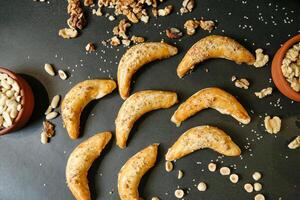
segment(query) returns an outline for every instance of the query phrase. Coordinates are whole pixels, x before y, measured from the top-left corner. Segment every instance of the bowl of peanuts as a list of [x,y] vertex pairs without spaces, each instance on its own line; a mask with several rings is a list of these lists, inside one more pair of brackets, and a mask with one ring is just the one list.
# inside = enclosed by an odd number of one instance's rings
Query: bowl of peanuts
[[23,127],[29,120],[32,114],[34,107],[34,98],[32,90],[28,83],[19,75],[7,69],[0,67],[0,136],[17,130]]
[[273,59],[272,64],[272,78],[275,84],[279,91],[287,97],[295,101],[300,102],[300,35],[297,35],[285,42],[282,46],[276,53]]

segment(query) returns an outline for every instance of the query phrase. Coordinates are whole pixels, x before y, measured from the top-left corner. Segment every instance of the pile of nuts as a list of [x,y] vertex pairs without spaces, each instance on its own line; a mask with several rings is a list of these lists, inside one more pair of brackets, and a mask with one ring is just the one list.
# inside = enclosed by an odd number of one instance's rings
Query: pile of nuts
[[300,43],[293,45],[293,47],[288,50],[283,60],[281,68],[283,75],[290,84],[291,87],[294,91],[299,92],[300,92]]
[[0,128],[6,128],[10,127],[13,123],[14,119],[18,116],[18,114],[22,108],[21,101],[22,97],[20,93],[20,87],[18,83],[15,80],[4,73],[0,73],[0,124]]
[[78,34],[77,29],[81,29],[80,30],[84,28],[86,24],[86,20],[84,16],[83,9],[82,9],[80,4],[81,4],[79,0],[68,0],[68,4],[67,11],[70,16],[68,20],[67,21],[69,28],[64,28],[59,30],[59,36],[63,37],[65,39],[69,39],[77,37]]
[[204,20],[203,18],[199,20],[191,19],[193,20],[187,20],[184,25],[184,29],[185,28],[188,35],[190,35],[190,36],[195,34],[197,28],[199,27],[204,30],[207,31],[211,32],[215,27],[215,25],[214,21],[210,20]]

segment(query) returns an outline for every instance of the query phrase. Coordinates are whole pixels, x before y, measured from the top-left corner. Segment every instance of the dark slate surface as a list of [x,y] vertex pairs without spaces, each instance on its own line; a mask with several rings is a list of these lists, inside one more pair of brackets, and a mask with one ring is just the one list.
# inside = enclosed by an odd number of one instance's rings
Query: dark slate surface
[[[115,139],[109,146],[100,158],[95,161],[89,173],[90,185],[93,199],[118,199],[117,186],[117,174],[123,163],[131,156],[139,150],[154,142],[160,142],[159,157],[156,167],[143,178],[140,188],[140,193],[146,200],[158,195],[161,199],[175,199],[173,192],[178,186],[190,191],[184,199],[193,200],[199,199],[228,200],[253,199],[255,193],[247,194],[242,188],[244,183],[253,181],[250,175],[255,171],[262,171],[263,192],[268,199],[286,199],[293,200],[300,199],[299,187],[300,179],[299,150],[292,151],[287,148],[288,142],[300,132],[300,103],[294,103],[275,90],[273,95],[262,100],[256,98],[253,93],[274,84],[270,80],[270,63],[262,69],[257,69],[244,65],[239,66],[232,62],[218,59],[204,62],[191,74],[180,80],[175,73],[176,67],[186,51],[195,42],[209,33],[200,30],[194,37],[183,37],[181,41],[176,42],[180,50],[178,55],[170,59],[149,64],[136,74],[132,92],[148,89],[172,90],[178,92],[180,100],[184,100],[200,89],[210,86],[219,86],[235,95],[246,107],[248,111],[253,110],[251,124],[243,127],[230,117],[221,115],[213,110],[206,110],[183,123],[178,129],[169,120],[177,105],[167,110],[156,111],[148,114],[137,123],[128,142],[129,146],[124,152],[115,146]],[[112,35],[108,33],[118,21],[110,22],[104,17],[91,16],[90,9],[86,9],[89,24],[80,37],[74,40],[63,40],[57,36],[58,29],[66,26],[66,1],[51,0],[50,4],[28,1],[2,1],[0,3],[0,65],[25,75],[32,85],[36,98],[36,108],[33,118],[26,128],[12,134],[0,137],[0,200],[9,200],[28,199],[35,200],[58,199],[73,199],[65,183],[65,167],[68,156],[75,146],[96,132],[109,130],[114,132],[114,121],[122,101],[116,92],[88,106],[83,115],[83,134],[79,140],[71,141],[62,127],[60,119],[55,119],[57,133],[48,145],[42,145],[39,140],[44,111],[50,98],[56,94],[64,95],[74,84],[88,78],[106,78],[110,76],[116,79],[117,63],[126,48],[120,47],[119,51],[101,46],[100,41],[108,38]],[[175,43],[159,33],[170,27],[179,27],[183,29],[183,25],[186,20],[195,17],[216,20],[219,27],[212,33],[230,36],[238,40],[253,52],[257,47],[262,47],[272,57],[280,45],[290,37],[300,32],[300,5],[298,0],[278,1],[244,0],[218,0],[212,1],[202,0],[197,2],[197,6],[193,13],[180,16],[174,13],[167,17],[157,19],[151,18],[150,23],[146,25],[141,23],[130,28],[130,34],[145,36],[149,41],[159,41],[163,37],[167,42]],[[230,134],[243,150],[243,158],[218,158],[217,154],[209,150],[199,151],[176,162],[175,171],[167,174],[164,170],[164,153],[180,134],[192,127],[205,124],[216,125]],[[237,185],[231,184],[227,177],[222,177],[217,173],[209,173],[206,164],[217,159],[219,166],[236,165],[235,173],[240,174],[241,180]],[[265,114],[281,116],[283,124],[282,130],[276,138],[266,133],[261,125]],[[66,81],[62,81],[57,77],[52,78],[43,71],[44,62],[53,63],[57,69],[65,69],[73,76]],[[236,88],[230,80],[232,75],[248,78],[252,83],[248,91]],[[86,55],[84,48],[88,41],[97,42],[97,55],[94,53]],[[203,193],[198,192],[195,186],[199,181],[207,182],[209,189]],[[186,176],[181,180],[177,180],[177,169],[182,169]],[[169,1],[178,11],[180,7],[178,1]]]

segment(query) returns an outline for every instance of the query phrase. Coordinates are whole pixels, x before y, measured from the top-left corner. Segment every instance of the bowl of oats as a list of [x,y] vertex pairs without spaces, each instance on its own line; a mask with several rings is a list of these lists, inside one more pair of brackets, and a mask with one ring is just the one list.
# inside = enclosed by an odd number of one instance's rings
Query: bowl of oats
[[282,94],[295,101],[300,102],[300,35],[296,35],[285,43],[283,45],[277,52],[274,57],[272,64],[272,78],[276,86]]
[[0,66],[0,136],[17,130],[23,127],[29,120],[32,114],[34,106],[34,98],[32,90],[28,83],[20,76],[13,72]]

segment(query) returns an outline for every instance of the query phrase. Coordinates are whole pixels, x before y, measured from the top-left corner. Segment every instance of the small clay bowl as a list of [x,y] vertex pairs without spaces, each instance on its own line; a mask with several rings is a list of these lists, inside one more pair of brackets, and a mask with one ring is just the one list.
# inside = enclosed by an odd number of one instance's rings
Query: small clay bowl
[[23,127],[29,120],[32,114],[34,107],[34,98],[32,90],[28,83],[19,75],[9,70],[2,67],[0,67],[0,73],[4,73],[6,74],[13,79],[19,84],[20,88],[20,95],[22,96],[21,101],[22,108],[19,112],[17,116],[14,120],[12,125],[9,127],[0,129],[0,135],[3,135],[17,130]]
[[300,102],[300,92],[297,92],[292,89],[290,85],[285,78],[282,73],[281,67],[282,63],[287,51],[295,44],[299,42],[300,42],[300,35],[296,35],[285,43],[284,44],[276,53],[273,59],[271,73],[272,71],[272,77],[273,81],[280,92],[287,97],[295,101]]

